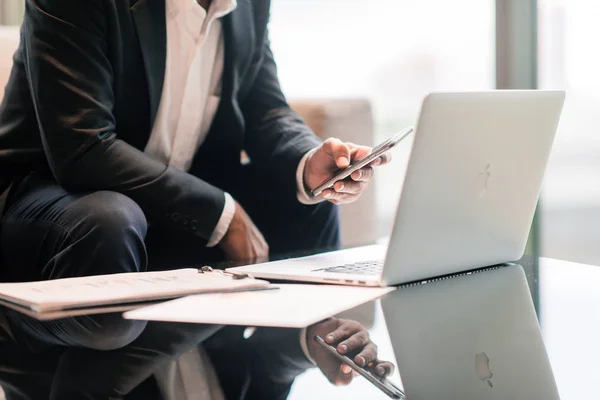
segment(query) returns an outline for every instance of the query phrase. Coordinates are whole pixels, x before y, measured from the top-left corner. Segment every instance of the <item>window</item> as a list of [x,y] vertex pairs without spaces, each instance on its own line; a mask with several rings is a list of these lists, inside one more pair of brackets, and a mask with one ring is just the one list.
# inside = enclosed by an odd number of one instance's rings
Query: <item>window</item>
[[[361,1],[357,0],[274,0],[273,4],[270,34],[283,88],[289,98],[368,98],[373,106],[375,117],[375,138],[365,138],[365,143],[372,141],[378,142],[408,125],[415,123],[422,99],[427,92],[436,91],[493,89],[495,85],[495,2],[491,0],[459,0],[451,2],[432,0],[409,1],[384,0]],[[404,168],[409,146],[402,146],[395,153],[395,163],[379,171],[378,181],[386,184],[378,184],[378,203],[382,236],[388,233],[400,190],[400,176]]]
[[546,176],[545,186],[542,196],[540,239],[542,255],[550,257],[583,262],[598,265],[600,261],[600,251],[596,241],[600,234],[600,217],[600,115],[600,55],[595,45],[600,33],[597,17],[600,13],[600,3],[582,0],[539,0],[539,85],[541,89],[567,89],[567,98],[549,167]]

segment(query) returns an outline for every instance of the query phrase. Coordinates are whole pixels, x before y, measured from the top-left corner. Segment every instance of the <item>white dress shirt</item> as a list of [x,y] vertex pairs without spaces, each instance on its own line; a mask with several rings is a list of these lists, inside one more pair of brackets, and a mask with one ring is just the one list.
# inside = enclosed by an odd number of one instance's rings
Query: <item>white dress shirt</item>
[[[213,0],[208,12],[194,0],[166,0],[167,52],[165,75],[160,105],[149,141],[145,149],[146,153],[161,161],[184,171],[188,171],[198,148],[205,140],[219,105],[220,100],[224,59],[224,40],[220,18],[232,12],[237,6],[236,0]],[[212,247],[218,244],[228,229],[235,212],[235,202],[229,194],[225,192],[225,205],[220,218],[207,246]],[[308,153],[299,164],[297,173],[298,199],[305,204],[316,203],[307,195],[303,182],[303,172]]]
[[[197,0],[166,0],[167,49],[165,74],[162,94],[158,112],[145,153],[167,164],[188,172],[197,150],[205,140],[217,110],[220,101],[224,60],[224,40],[220,18],[232,12],[237,6],[237,0],[213,0],[208,12],[198,4]],[[229,194],[225,192],[225,205],[217,225],[207,245],[211,247],[218,244],[228,229],[235,212],[235,202]],[[298,200],[305,204],[313,204],[317,202],[310,198],[303,183],[303,172],[309,152],[304,156],[299,164],[296,175]],[[302,349],[307,357],[312,361],[306,344],[306,330],[302,330],[300,336]]]

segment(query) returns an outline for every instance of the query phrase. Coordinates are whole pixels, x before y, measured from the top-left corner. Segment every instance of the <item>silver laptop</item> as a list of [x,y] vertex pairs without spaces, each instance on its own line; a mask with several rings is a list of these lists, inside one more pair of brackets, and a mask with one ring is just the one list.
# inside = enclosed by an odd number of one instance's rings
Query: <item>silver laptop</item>
[[388,246],[369,246],[308,257],[234,268],[229,271],[249,274],[261,278],[372,286],[395,285],[517,260],[523,255],[540,192],[543,178],[562,110],[565,96],[564,91],[492,91],[471,93],[437,93],[428,95],[423,102],[405,175],[392,234]]
[[542,337],[523,269],[520,265],[513,265],[410,287],[402,287],[383,298],[382,308],[404,388],[408,399],[413,400],[450,399],[473,400],[536,399],[552,400],[559,399],[553,373]]

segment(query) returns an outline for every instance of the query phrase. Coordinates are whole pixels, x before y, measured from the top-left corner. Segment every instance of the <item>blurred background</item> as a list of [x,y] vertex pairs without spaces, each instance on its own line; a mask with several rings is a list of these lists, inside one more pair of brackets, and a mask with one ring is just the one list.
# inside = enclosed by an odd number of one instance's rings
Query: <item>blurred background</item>
[[[567,100],[545,182],[537,223],[539,230],[539,252],[544,256],[600,265],[600,247],[594,242],[600,235],[600,95],[600,51],[594,51],[596,39],[600,37],[600,3],[589,0],[551,0],[500,2],[492,0],[456,0],[451,2],[440,0],[373,0],[367,3],[357,0],[275,0],[271,28],[274,50],[279,63],[282,83],[288,95],[294,97],[367,97],[373,106],[376,142],[416,120],[421,98],[429,91],[483,90],[496,88],[503,72],[496,69],[507,65],[507,60],[496,60],[496,52],[505,40],[536,40],[526,35],[537,32],[537,46],[533,42],[530,53],[515,45],[506,55],[517,68],[535,66],[535,71],[516,71],[533,77],[524,85],[518,85],[519,79],[508,82],[508,86],[532,86],[514,88],[567,89]],[[400,187],[398,173],[404,165],[400,162],[387,168],[378,180],[378,214],[382,235],[389,231]],[[537,18],[511,18],[510,8],[537,7]],[[501,27],[497,26],[497,7],[501,10],[509,9]]]
[[[416,120],[421,98],[429,91],[478,90],[501,88],[567,89],[567,100],[545,183],[537,220],[539,252],[544,256],[600,265],[600,247],[594,242],[600,235],[600,93],[600,53],[594,44],[600,36],[600,3],[590,0],[495,1],[491,0],[372,0],[368,2],[356,0],[274,0],[271,34],[284,88],[289,97],[363,97],[369,99],[374,113],[375,143]],[[402,162],[396,162],[385,170],[378,180],[377,193],[379,228],[382,235],[388,234],[400,188],[399,173],[403,167]],[[401,148],[395,160],[402,161],[404,154]]]
[[[366,144],[376,144],[407,125],[415,124],[422,98],[429,92],[504,89],[566,89],[567,100],[547,173],[536,220],[532,232],[530,251],[536,255],[596,265],[600,265],[600,247],[595,242],[600,236],[600,53],[596,46],[600,33],[600,1],[586,0],[273,0],[270,34],[283,88],[287,96],[312,123],[312,127],[324,136],[336,136]],[[395,162],[381,169],[374,190],[359,208],[346,208],[344,219],[347,246],[389,235],[410,145],[406,142],[395,151]],[[291,398],[364,398],[378,394],[364,380],[344,389],[334,389],[315,371],[310,371],[298,381]],[[0,25],[19,26],[24,9],[24,0],[0,0]],[[376,314],[372,322],[373,333],[384,357],[392,354],[381,315]],[[560,377],[563,388],[572,388],[571,398],[588,398],[579,378]],[[574,365],[557,353],[552,334],[546,333],[551,356],[567,369]],[[0,57],[10,57],[13,48],[3,48],[2,35],[12,28],[0,28]],[[541,292],[555,291],[557,286],[540,279]],[[579,289],[574,286],[561,299],[575,298]],[[557,323],[556,332],[564,332],[563,323]],[[539,300],[537,289],[532,287],[535,301]],[[592,359],[586,368],[597,368]],[[567,300],[561,300],[562,307],[570,307]],[[547,309],[551,310],[551,302],[545,302]]]
[[[310,101],[316,99],[353,100],[368,101],[372,115],[372,131],[354,134],[365,144],[377,143],[405,126],[416,122],[421,100],[430,91],[481,90],[500,88],[528,89],[567,89],[567,101],[546,177],[534,233],[536,250],[544,256],[600,265],[600,247],[594,243],[600,232],[600,136],[597,132],[600,125],[600,52],[595,50],[596,38],[600,37],[600,3],[590,0],[400,0],[273,0],[272,17],[270,28],[273,49],[279,66],[281,83],[289,99]],[[400,188],[409,143],[396,150],[396,162],[381,171],[376,187],[377,235],[386,236],[389,232]],[[24,0],[0,0],[0,25],[19,25],[24,9]]]

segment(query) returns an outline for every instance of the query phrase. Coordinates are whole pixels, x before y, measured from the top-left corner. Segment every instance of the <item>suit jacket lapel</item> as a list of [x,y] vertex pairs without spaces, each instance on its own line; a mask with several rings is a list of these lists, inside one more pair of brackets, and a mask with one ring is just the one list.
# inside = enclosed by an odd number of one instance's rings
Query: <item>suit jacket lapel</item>
[[[238,95],[244,72],[249,64],[255,41],[252,8],[249,0],[239,0],[236,10],[222,18],[225,51],[222,81],[222,89],[220,105],[208,135],[204,143],[200,148],[199,153],[219,151],[232,157],[227,163],[239,163],[239,151],[242,147],[243,135],[239,135],[240,130],[237,124],[244,120],[238,100]],[[238,149],[237,155],[231,150]]]
[[238,90],[243,71],[249,62],[249,58],[254,49],[255,37],[252,5],[249,0],[239,0],[238,5],[235,11],[223,18],[223,24],[225,47],[225,54],[223,80],[223,95],[228,96],[235,96]]
[[[250,0],[238,0],[238,5],[235,11],[222,18],[225,46],[225,54],[222,87],[221,102],[213,126],[218,125],[222,128],[228,127],[232,120],[232,112],[236,116],[233,120],[243,120],[237,98],[244,72],[252,61],[252,57],[256,41],[255,34],[253,6]],[[150,117],[150,126],[153,126],[160,103],[164,82],[166,63],[167,42],[165,0],[138,0],[131,9],[140,42],[149,89]],[[209,135],[201,149],[217,146],[231,147],[234,142],[241,141],[242,137],[231,138],[226,134],[230,129],[222,129],[215,135]]]
[[162,94],[165,73],[167,44],[165,2],[162,0],[139,0],[131,9],[137,30],[142,52],[149,89],[150,115],[150,125],[152,128],[158,110]]

